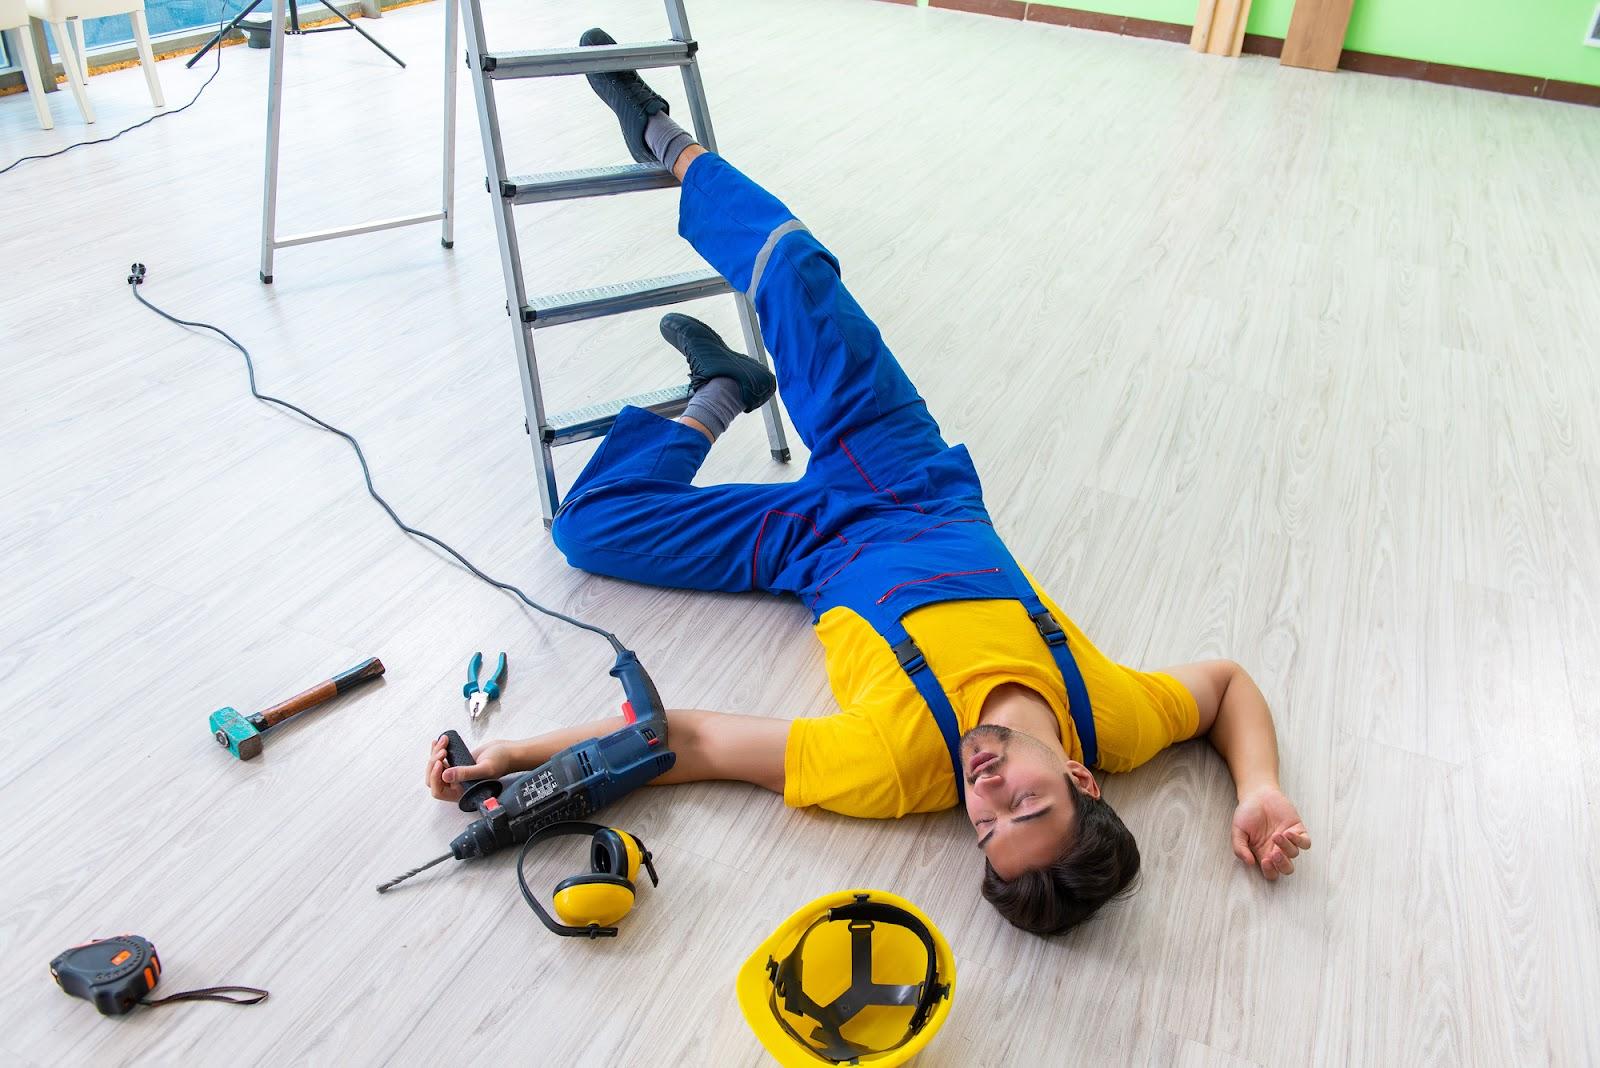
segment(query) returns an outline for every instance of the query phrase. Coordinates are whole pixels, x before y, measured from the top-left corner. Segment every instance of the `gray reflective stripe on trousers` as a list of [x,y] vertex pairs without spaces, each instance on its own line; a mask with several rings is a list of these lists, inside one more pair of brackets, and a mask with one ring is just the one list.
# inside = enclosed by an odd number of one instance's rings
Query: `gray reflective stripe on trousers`
[[786,234],[807,229],[798,219],[791,219],[771,231],[755,259],[750,282],[745,295],[754,302],[760,280],[764,272],[768,261],[778,241]]

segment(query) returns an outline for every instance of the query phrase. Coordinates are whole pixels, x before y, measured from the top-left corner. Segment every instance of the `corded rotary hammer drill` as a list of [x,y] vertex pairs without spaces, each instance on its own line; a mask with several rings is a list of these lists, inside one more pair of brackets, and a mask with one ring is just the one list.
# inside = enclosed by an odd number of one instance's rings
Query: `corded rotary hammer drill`
[[[610,674],[621,682],[626,698],[622,708],[628,725],[603,737],[588,739],[560,751],[540,767],[505,780],[492,779],[467,782],[459,805],[463,811],[479,813],[479,818],[451,842],[449,852],[378,887],[380,893],[445,860],[485,857],[504,847],[524,842],[534,833],[553,824],[582,819],[673,768],[676,756],[669,748],[666,713],[654,684],[632,651],[620,652]],[[451,766],[469,765],[474,761],[457,732],[447,733]]]

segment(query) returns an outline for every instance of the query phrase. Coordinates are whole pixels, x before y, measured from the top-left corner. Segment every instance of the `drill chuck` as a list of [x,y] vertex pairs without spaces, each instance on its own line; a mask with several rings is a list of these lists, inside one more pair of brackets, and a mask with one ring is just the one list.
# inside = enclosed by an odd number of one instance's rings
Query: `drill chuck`
[[450,852],[457,860],[475,859],[490,855],[501,847],[502,843],[497,842],[494,828],[488,818],[482,818],[472,823],[450,842]]

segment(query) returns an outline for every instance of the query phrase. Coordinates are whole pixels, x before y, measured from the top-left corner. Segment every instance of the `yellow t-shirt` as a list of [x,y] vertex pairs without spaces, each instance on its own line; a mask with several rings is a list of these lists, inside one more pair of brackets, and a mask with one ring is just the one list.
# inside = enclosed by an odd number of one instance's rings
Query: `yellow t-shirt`
[[[948,751],[925,702],[882,638],[856,613],[842,606],[829,609],[815,626],[824,646],[830,685],[843,712],[793,722],[785,753],[785,802],[796,807],[815,805],[847,815],[884,818],[953,807],[957,798]],[[1021,603],[1013,599],[934,603],[909,613],[902,621],[950,699],[961,732],[974,728],[989,692],[1003,683],[1020,683],[1041,694],[1055,711],[1068,754],[1083,759],[1060,671]],[[1133,769],[1173,743],[1194,736],[1199,714],[1193,695],[1171,675],[1130,670],[1107,659],[1035,584],[1041,600],[1063,627],[1088,691],[1096,728],[1099,768],[1115,772]]]

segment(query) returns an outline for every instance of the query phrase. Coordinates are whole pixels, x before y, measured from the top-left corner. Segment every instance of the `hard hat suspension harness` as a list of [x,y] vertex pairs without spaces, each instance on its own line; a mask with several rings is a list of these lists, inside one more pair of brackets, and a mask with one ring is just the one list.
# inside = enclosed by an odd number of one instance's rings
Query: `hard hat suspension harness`
[[[766,966],[772,981],[770,1000],[773,1015],[792,1038],[828,1061],[847,1064],[864,1055],[885,1052],[905,1044],[922,1029],[938,1002],[949,994],[949,985],[938,983],[938,959],[934,940],[927,926],[914,915],[894,905],[869,901],[865,895],[858,895],[855,903],[833,908],[806,928],[792,950],[781,961],[769,956]],[[825,923],[846,921],[851,939],[851,985],[827,1006],[819,1005],[804,993],[802,967],[804,946],[811,933]],[[872,936],[877,923],[904,927],[917,937],[925,949],[927,964],[923,981],[915,985],[875,983],[872,977]],[[841,1032],[863,1009],[876,1006],[885,1007],[915,1006],[905,1037],[884,1049],[871,1049],[846,1039]],[[810,1040],[800,1035],[778,1009],[780,999],[786,1012],[817,1021]]]

